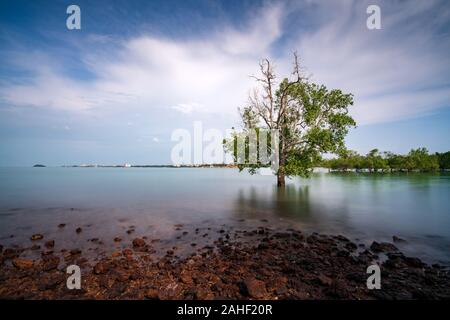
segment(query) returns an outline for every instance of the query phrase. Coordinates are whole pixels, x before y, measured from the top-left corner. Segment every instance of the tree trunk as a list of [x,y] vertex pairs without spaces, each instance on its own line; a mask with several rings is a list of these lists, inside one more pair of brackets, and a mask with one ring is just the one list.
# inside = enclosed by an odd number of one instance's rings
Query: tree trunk
[[280,187],[284,187],[285,185],[285,176],[284,172],[278,172],[277,177],[277,186]]
[[285,169],[284,167],[286,163],[286,160],[287,156],[284,141],[283,136],[280,136],[280,140],[279,151],[280,155],[279,160],[279,168],[277,174],[277,184],[278,188],[284,188],[285,186]]

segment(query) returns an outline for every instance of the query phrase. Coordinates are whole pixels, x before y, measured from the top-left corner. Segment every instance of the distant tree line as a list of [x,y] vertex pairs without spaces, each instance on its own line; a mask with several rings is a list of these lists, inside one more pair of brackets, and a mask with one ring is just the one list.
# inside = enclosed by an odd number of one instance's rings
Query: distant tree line
[[320,166],[328,168],[333,171],[355,171],[378,172],[430,172],[450,169],[450,151],[443,153],[438,153],[430,154],[426,148],[419,148],[413,149],[406,155],[396,154],[389,152],[381,152],[377,149],[373,149],[367,155],[361,155],[354,151],[348,150],[342,153],[339,157],[330,159],[321,159]]

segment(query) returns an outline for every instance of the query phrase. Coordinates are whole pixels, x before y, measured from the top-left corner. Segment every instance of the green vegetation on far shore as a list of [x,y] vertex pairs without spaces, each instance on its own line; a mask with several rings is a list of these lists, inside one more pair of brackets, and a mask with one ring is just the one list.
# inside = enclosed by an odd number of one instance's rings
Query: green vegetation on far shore
[[320,160],[320,165],[333,171],[355,171],[378,172],[431,172],[450,169],[450,151],[443,153],[438,153],[430,154],[426,148],[412,149],[407,155],[396,154],[389,152],[381,152],[377,149],[373,149],[367,155],[361,155],[354,151],[348,150],[342,153],[338,158],[324,159]]

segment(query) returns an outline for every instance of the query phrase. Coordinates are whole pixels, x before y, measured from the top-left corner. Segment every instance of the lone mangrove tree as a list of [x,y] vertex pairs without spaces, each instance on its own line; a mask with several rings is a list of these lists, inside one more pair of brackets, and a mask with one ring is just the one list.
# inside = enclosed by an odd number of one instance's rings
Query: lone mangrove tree
[[[339,154],[345,150],[344,139],[350,127],[354,127],[356,123],[348,113],[349,106],[353,104],[353,95],[344,93],[338,89],[329,90],[323,85],[319,85],[302,76],[298,57],[294,52],[292,74],[278,82],[272,66],[267,58],[260,63],[260,76],[254,77],[258,85],[250,96],[248,104],[243,108],[238,108],[243,124],[242,132],[235,132],[233,138],[224,143],[233,154],[236,161],[237,159],[235,140],[237,136],[254,131],[258,133],[264,130],[277,131],[279,136],[277,146],[268,144],[264,146],[270,149],[277,147],[278,156],[277,185],[282,188],[285,184],[285,176],[309,176],[314,164],[323,153]],[[252,164],[238,163],[240,170],[248,168],[253,174],[257,168],[266,166],[264,162],[258,161]],[[258,144],[257,149],[263,147]]]

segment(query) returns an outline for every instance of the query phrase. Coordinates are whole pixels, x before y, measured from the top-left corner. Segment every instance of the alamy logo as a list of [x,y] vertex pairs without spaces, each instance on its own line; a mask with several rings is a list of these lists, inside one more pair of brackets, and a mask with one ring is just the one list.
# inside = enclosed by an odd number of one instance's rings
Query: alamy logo
[[366,274],[372,274],[368,277],[367,282],[367,288],[371,290],[374,289],[381,289],[381,274],[380,267],[376,264],[372,265],[370,265],[367,269]]
[[79,266],[75,265],[69,265],[66,270],[66,273],[71,275],[67,278],[66,285],[69,290],[77,289],[81,289],[81,270]]
[[[251,129],[239,133],[231,129],[225,131],[225,135],[221,130],[215,129],[209,129],[203,132],[203,126],[201,121],[195,121],[193,127],[193,135],[188,129],[177,129],[172,132],[171,140],[178,143],[172,148],[171,155],[171,160],[173,164],[177,166],[184,165],[225,164],[232,164],[248,166],[257,165],[270,167],[272,172],[277,172],[279,165],[279,134],[278,130],[259,129]],[[261,174],[266,174],[264,170]]]
[[80,30],[81,28],[81,10],[79,6],[77,5],[71,5],[67,7],[66,13],[71,15],[67,18],[66,23],[66,25],[69,30],[75,30],[73,29]]
[[377,29],[377,30],[381,29],[381,10],[379,6],[377,5],[369,5],[366,10],[366,13],[370,15],[367,19],[366,21],[366,25],[369,30],[373,30]]

